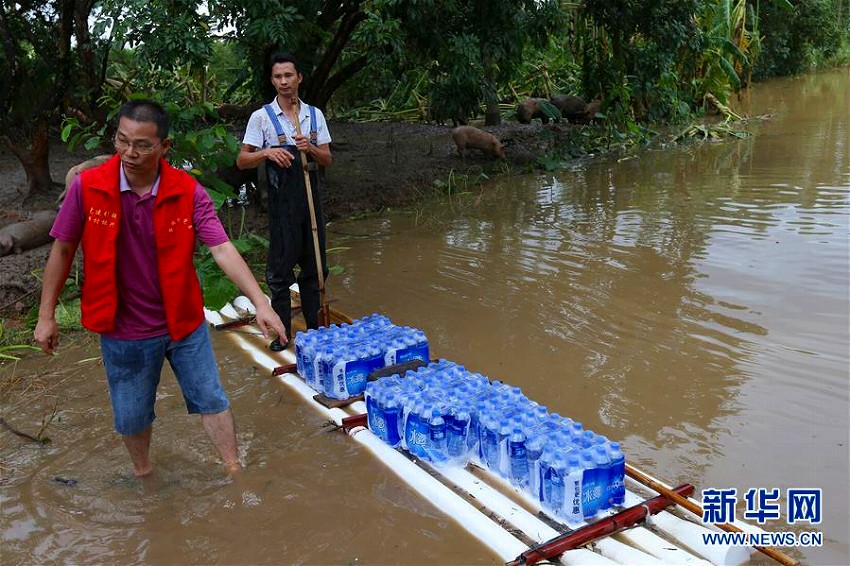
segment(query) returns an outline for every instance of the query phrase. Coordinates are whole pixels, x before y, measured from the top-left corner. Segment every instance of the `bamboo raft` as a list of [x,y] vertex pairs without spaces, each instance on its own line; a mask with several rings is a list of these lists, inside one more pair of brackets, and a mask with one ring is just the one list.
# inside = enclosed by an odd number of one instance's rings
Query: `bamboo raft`
[[[794,560],[771,548],[708,544],[703,540],[706,533],[741,530],[745,532],[764,533],[758,527],[736,520],[734,525],[706,525],[699,521],[701,511],[698,501],[689,497],[695,489],[690,483],[674,488],[627,464],[625,509],[573,530],[546,515],[538,501],[488,470],[471,463],[463,467],[436,467],[412,457],[407,451],[389,447],[366,427],[366,406],[362,398],[343,403],[328,403],[296,374],[294,347],[277,353],[269,351],[257,327],[253,333],[231,332],[226,333],[258,366],[267,369],[278,380],[375,456],[421,496],[454,520],[507,564],[532,564],[546,560],[567,564],[609,565],[710,564],[736,566],[747,563],[755,552],[761,552],[783,564],[797,564]],[[244,297],[239,297],[219,311],[206,311],[207,322],[215,329],[223,330],[252,325],[253,305]],[[347,315],[330,308],[330,323],[351,323]],[[304,331],[304,325],[293,319],[293,332]],[[294,285],[293,296],[297,299],[297,289]]]

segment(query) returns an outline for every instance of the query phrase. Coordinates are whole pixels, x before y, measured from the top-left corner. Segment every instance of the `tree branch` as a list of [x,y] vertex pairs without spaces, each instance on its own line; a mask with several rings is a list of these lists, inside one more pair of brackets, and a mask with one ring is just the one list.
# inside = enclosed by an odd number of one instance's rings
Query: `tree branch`
[[359,9],[359,2],[354,2],[351,11],[344,14],[335,34],[325,52],[321,62],[315,70],[307,94],[314,103],[321,108],[325,106],[329,97],[325,95],[326,83],[333,67],[336,63],[358,24],[366,19],[366,14]]
[[319,108],[324,108],[332,95],[338,88],[357,73],[361,71],[368,64],[368,56],[362,55],[342,68],[328,79],[323,88],[317,97],[316,104]]

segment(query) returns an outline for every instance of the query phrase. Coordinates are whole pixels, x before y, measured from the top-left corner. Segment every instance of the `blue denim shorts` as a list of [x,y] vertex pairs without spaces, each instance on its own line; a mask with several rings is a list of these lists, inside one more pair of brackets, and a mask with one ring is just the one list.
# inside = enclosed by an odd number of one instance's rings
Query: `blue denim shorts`
[[206,324],[202,324],[188,336],[177,342],[172,341],[169,335],[139,340],[117,340],[101,336],[101,346],[113,410],[115,429],[120,435],[133,435],[141,432],[156,419],[154,406],[164,360],[168,359],[179,384],[189,413],[212,414],[219,413],[229,408],[229,400],[221,384],[216,360],[214,356]]

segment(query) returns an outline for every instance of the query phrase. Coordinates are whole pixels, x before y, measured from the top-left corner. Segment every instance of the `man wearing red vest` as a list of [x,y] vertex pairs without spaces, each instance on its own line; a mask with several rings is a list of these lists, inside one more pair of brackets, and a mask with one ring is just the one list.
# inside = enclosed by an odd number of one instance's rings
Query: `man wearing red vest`
[[235,429],[229,402],[221,384],[204,317],[202,295],[193,262],[196,238],[208,246],[216,263],[255,305],[257,322],[266,337],[271,329],[281,337],[286,331],[239,253],[229,240],[205,190],[189,174],[168,164],[164,157],[170,147],[168,115],[160,105],[147,99],[126,102],[118,112],[118,128],[114,142],[117,154],[103,165],[84,171],[71,184],[50,233],[55,239],[44,272],[39,317],[33,337],[45,353],[52,353],[58,345],[58,329],[54,311],[80,242],[83,250],[82,323],[86,328],[101,335],[101,345],[116,428],[127,447],[137,476],[149,475],[153,468],[149,456],[156,393],[164,360],[168,359],[181,388],[188,412],[200,414],[203,426],[229,472],[239,470]]

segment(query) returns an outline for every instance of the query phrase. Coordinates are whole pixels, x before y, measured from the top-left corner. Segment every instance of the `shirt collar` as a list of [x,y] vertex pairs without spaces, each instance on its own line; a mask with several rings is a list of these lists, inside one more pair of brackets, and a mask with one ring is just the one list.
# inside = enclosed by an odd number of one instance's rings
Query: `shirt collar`
[[[309,117],[309,112],[308,105],[302,101],[299,97],[299,121],[303,121],[305,117]],[[283,111],[278,102],[277,96],[276,95],[271,104],[272,110],[274,111],[275,115],[279,116],[283,114]]]
[[[120,177],[119,186],[121,192],[131,191],[132,189],[127,179],[122,164],[119,168],[120,173]],[[150,194],[154,197],[157,195],[160,178],[159,172],[151,188]]]

